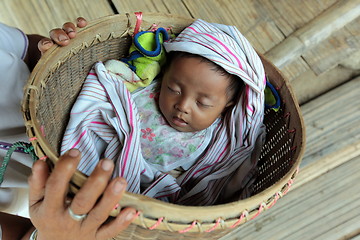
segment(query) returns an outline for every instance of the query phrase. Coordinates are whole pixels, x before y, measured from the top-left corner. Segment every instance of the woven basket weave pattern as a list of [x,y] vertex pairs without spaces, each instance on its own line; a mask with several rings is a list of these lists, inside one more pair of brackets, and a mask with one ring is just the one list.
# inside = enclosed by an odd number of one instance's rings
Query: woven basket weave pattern
[[[255,191],[256,195],[248,199],[226,204],[209,207],[188,207],[169,204],[165,203],[139,195],[126,193],[121,203],[122,206],[130,205],[136,207],[141,213],[134,223],[115,239],[217,239],[234,229],[230,227],[239,225],[256,216],[261,212],[275,203],[277,199],[287,192],[291,182],[295,175],[304,149],[303,121],[299,113],[299,108],[289,85],[278,70],[261,55],[269,81],[278,89],[283,102],[279,112],[266,111],[265,122],[267,129],[267,137],[259,162],[259,176],[255,185]],[[95,62],[111,59],[118,59],[126,55],[131,42],[131,37],[128,33],[132,31],[135,22],[127,16],[114,15],[100,20],[79,33],[77,38],[67,47],[55,48],[47,53],[34,70],[30,78],[24,97],[23,108],[28,133],[39,157],[46,156],[51,164],[56,163],[63,134],[69,118],[69,113],[72,106],[90,69]],[[162,14],[148,14],[143,23],[142,28],[146,30],[154,23],[162,27],[170,27],[177,34],[193,20]],[[87,178],[78,171],[73,178],[71,189],[75,192]]]

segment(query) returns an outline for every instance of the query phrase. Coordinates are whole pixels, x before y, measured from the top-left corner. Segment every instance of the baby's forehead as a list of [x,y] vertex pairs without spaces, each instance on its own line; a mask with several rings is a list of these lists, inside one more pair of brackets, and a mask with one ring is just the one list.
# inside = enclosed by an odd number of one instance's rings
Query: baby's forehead
[[[222,68],[222,67],[211,60],[207,58],[200,55],[188,53],[184,54],[181,54],[170,59],[172,65],[175,61],[177,64],[181,64],[184,62],[188,59],[196,59],[200,62],[206,63],[208,65],[209,69],[214,71],[224,73],[223,75],[225,75],[225,73],[227,73],[225,69]],[[195,64],[193,67],[197,67]]]

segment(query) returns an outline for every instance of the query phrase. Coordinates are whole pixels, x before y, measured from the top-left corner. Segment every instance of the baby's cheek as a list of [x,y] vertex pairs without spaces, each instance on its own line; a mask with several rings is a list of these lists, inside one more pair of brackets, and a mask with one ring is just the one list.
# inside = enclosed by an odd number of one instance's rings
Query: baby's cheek
[[168,114],[170,110],[169,105],[170,105],[169,101],[167,101],[166,97],[165,97],[160,94],[159,99],[159,109],[162,114],[166,117]]

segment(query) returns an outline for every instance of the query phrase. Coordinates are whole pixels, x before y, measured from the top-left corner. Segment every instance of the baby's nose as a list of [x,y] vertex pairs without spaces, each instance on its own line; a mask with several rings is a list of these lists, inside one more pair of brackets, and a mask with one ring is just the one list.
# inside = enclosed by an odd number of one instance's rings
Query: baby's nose
[[190,105],[189,101],[188,101],[185,99],[180,99],[182,100],[178,102],[175,106],[176,109],[181,112],[187,114],[189,113]]

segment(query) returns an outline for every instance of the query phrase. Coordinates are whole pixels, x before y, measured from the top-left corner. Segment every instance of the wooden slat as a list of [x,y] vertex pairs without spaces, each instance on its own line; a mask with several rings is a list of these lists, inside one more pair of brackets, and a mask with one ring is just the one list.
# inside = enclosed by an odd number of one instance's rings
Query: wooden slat
[[[297,60],[292,62],[281,68],[281,71],[287,79],[291,82],[295,80],[298,77],[307,72],[312,72],[308,64],[302,58],[298,58]],[[299,91],[303,89],[295,89],[295,91]]]
[[360,193],[358,190],[360,187],[360,174],[357,173],[360,166],[360,157],[357,157],[313,181],[303,185],[295,190],[291,190],[286,196],[278,201],[273,208],[261,214],[258,218],[247,223],[234,232],[220,239],[239,239],[243,240],[252,239],[283,240],[287,239],[296,240],[302,240],[327,239],[325,240],[339,239],[360,230],[360,216],[355,209],[360,209]]
[[173,14],[180,15],[186,17],[192,17],[191,13],[188,10],[184,4],[181,0],[163,0],[163,2],[166,7],[168,11],[168,13]]
[[345,68],[342,66],[338,66],[324,73],[317,77],[314,72],[309,70],[301,74],[299,77],[292,80],[291,83],[292,86],[295,91],[295,94],[300,104],[303,104],[325,93],[331,89],[333,89],[348,81],[355,75],[356,75],[356,71],[351,69]]
[[74,21],[78,16],[82,16],[89,20],[112,14],[114,14],[107,0],[71,0],[63,1],[31,0],[33,1],[25,0],[1,0],[0,5],[1,12],[0,21],[9,25],[17,27],[28,33],[35,33],[47,36],[49,31],[53,28],[59,27],[67,21]]
[[167,12],[167,10],[164,4],[153,4],[153,2],[148,0],[149,1],[137,0],[112,0],[113,3],[119,13],[124,13],[141,12],[139,11],[146,12]]
[[303,160],[301,165],[302,169],[299,175],[299,185],[303,184],[310,181],[320,175],[325,173],[331,169],[336,167],[356,156],[360,155],[360,100],[359,96],[360,82],[360,77],[353,80],[302,106],[302,111],[306,127],[306,141],[307,145]]
[[285,36],[288,36],[297,30],[301,28],[313,19],[317,17],[319,14],[333,5],[338,0],[331,0],[309,1],[287,0],[280,0],[274,1],[268,0],[270,1],[258,1],[262,3],[260,4],[266,5],[266,9],[268,10],[268,14]]
[[351,239],[349,240],[360,240],[360,230],[358,230],[357,233],[354,233],[358,235],[351,237]]
[[[352,33],[345,28],[341,29],[332,35],[332,37],[324,41],[320,44],[314,48],[310,49],[303,54],[302,55],[305,60],[313,71],[318,75],[319,75],[331,69],[336,66],[344,59],[348,58],[355,52],[360,49],[360,16],[348,26],[354,31]],[[360,66],[357,67],[360,69]]]
[[280,44],[273,48],[265,54],[276,66],[281,67],[292,61],[304,53],[304,51],[315,46],[328,37],[333,33],[360,16],[360,0],[340,0],[328,9],[322,14],[318,16],[306,25],[290,35]]
[[210,22],[213,22],[236,26],[240,31],[251,43],[258,51],[262,53],[273,47],[284,39],[283,35],[271,18],[268,17],[267,10],[263,8],[261,1],[244,0],[240,1],[230,0],[195,0],[197,1],[189,0],[183,0],[186,6],[194,17],[203,19]]
[[301,57],[297,58],[280,68],[283,73],[291,82],[294,88],[296,96],[301,104],[310,100],[344,83],[350,78],[359,74],[360,70],[360,17],[359,17],[348,24],[343,28],[332,34],[333,35],[314,47],[307,50],[305,48]]
[[143,0],[111,0],[119,13],[123,13],[142,12],[158,12],[174,14],[179,15],[186,17],[191,17],[191,15],[181,0],[166,0],[168,1],[158,0],[145,1]]

